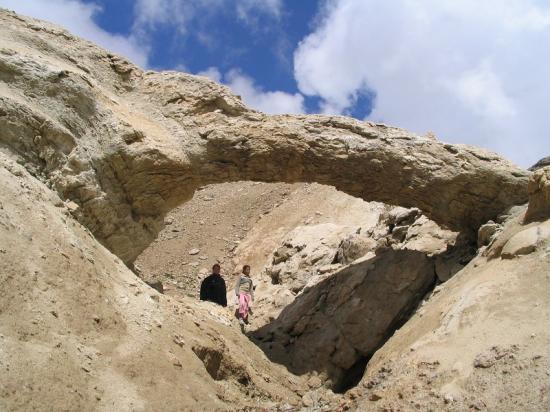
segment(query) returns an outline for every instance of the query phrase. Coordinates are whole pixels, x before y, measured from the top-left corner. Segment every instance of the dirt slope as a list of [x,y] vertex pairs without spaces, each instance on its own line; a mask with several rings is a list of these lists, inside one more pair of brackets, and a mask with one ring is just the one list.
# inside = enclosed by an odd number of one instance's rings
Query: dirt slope
[[315,184],[269,184],[257,182],[237,182],[206,186],[197,192],[192,200],[174,209],[166,218],[167,226],[160,232],[159,237],[137,258],[135,266],[140,276],[147,281],[161,280],[167,289],[167,294],[184,294],[197,298],[199,283],[214,263],[219,262],[228,284],[232,285],[234,276],[244,263],[253,266],[253,275],[259,283],[262,279],[261,272],[268,262],[269,257],[286,235],[298,226],[319,224],[328,222],[346,227],[350,230],[376,224],[382,205],[375,203],[369,203],[337,191],[331,187]]
[[296,392],[301,390],[300,380],[267,360],[260,350],[241,335],[237,328],[232,327],[226,313],[211,304],[183,298],[175,300],[162,296],[139,280],[120,260],[105,249],[70,215],[69,210],[56,194],[35,179],[21,166],[1,153],[0,224],[0,278],[3,292],[0,302],[0,388],[0,410],[234,410],[248,405],[255,407],[298,402]]
[[[362,382],[354,391],[362,396],[356,405],[359,410],[377,409],[416,408],[422,410],[440,410],[541,411],[550,409],[550,252],[549,236],[550,221],[524,226],[520,224],[526,209],[506,224],[504,230],[490,248],[473,260],[467,267],[437,289],[435,294],[400,331],[396,333],[374,357]],[[546,233],[539,241],[539,247],[531,253],[517,255],[512,258],[502,258],[498,251],[512,236],[533,226]]]
[[239,244],[262,218],[290,197],[298,196],[297,191],[304,191],[303,185],[273,184],[246,182],[237,182],[206,186],[197,192],[192,200],[172,210],[165,219],[167,224],[158,237],[137,259],[135,265],[141,277],[149,281],[159,280],[163,282],[168,294],[178,294],[177,292],[196,298],[201,280],[216,261],[222,265],[222,272],[230,284],[234,270],[233,255]]

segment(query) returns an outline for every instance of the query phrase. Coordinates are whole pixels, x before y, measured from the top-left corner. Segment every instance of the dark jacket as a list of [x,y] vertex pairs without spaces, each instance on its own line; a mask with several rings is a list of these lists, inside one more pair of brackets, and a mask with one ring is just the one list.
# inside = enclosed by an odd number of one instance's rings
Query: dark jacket
[[225,307],[227,306],[226,285],[224,279],[218,274],[211,274],[203,280],[201,284],[200,295],[200,299],[213,302]]

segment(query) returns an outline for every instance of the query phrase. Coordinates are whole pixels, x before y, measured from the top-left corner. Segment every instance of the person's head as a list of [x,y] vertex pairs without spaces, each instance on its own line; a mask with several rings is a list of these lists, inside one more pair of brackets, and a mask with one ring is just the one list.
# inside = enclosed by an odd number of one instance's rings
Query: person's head
[[220,274],[220,272],[221,268],[219,264],[215,263],[217,264],[214,264],[212,268],[212,272],[215,274]]
[[242,271],[242,273],[248,276],[250,273],[250,266],[248,265],[244,265]]

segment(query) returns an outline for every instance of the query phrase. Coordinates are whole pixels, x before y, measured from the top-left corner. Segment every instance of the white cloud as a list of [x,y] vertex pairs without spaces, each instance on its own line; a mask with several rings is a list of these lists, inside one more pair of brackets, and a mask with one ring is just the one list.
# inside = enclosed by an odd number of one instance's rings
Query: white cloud
[[141,38],[146,38],[149,31],[161,27],[171,26],[176,28],[179,34],[183,35],[187,33],[189,23],[192,19],[196,18],[199,11],[205,14],[219,8],[225,0],[201,0],[197,1],[167,0],[136,0],[134,7],[134,30]]
[[224,39],[212,34],[216,32],[209,29],[211,23],[207,20],[222,14],[231,13],[241,20],[250,28],[257,28],[258,22],[258,16],[267,16],[273,21],[277,21],[283,10],[282,0],[136,0],[134,7],[134,20],[132,29],[134,37],[138,39],[141,44],[148,45],[153,32],[160,28],[164,29],[169,28],[174,29],[178,35],[178,41],[183,43],[189,35],[193,35],[204,46],[212,49],[222,44]]
[[255,84],[253,79],[236,69],[231,70],[223,76],[217,67],[210,67],[196,75],[204,76],[218,83],[222,83],[230,87],[235,94],[240,95],[246,105],[260,111],[271,114],[305,113],[304,98],[300,93],[292,94],[280,91],[265,91]]
[[419,133],[433,131],[444,140],[482,146],[498,152],[526,167],[550,153],[550,140],[547,136],[550,124],[546,111],[550,94],[550,56],[546,50],[550,40],[550,7],[539,0],[397,0],[389,3],[372,0],[333,0],[327,1],[314,31],[301,42],[295,53],[295,76],[301,93],[322,97],[322,111],[340,113],[352,107],[358,94],[371,89],[377,94],[375,106],[370,118],[408,128]]
[[503,86],[499,78],[488,64],[484,63],[479,67],[464,73],[457,79],[456,83],[448,84],[451,93],[455,93],[463,102],[467,107],[471,107],[474,112],[482,117],[506,120],[506,117],[516,115],[515,102],[510,97],[506,96]]
[[256,13],[261,13],[268,16],[273,17],[277,19],[281,16],[283,8],[282,0],[236,0],[236,8],[237,14],[239,18],[245,21],[250,21],[251,17]]
[[49,21],[62,26],[74,34],[98,44],[107,49],[122,55],[144,68],[147,64],[148,49],[139,44],[137,40],[131,36],[127,37],[110,33],[99,27],[93,20],[94,14],[100,11],[100,7],[92,3],[85,3],[75,0],[51,0],[47,1],[39,0],[0,0],[0,6],[28,16]]
[[160,25],[171,25],[177,28],[180,34],[185,34],[192,19],[200,19],[217,14],[230,12],[235,12],[238,18],[246,22],[251,22],[255,21],[255,15],[260,13],[269,17],[278,18],[281,14],[283,6],[281,0],[137,0],[135,4],[135,23],[134,27],[136,31],[141,31],[153,29]]
[[226,83],[236,94],[241,96],[245,104],[260,111],[271,114],[276,114],[305,113],[304,98],[300,93],[292,94],[280,91],[264,91],[254,83],[252,79],[237,70],[231,70],[225,75]]
[[213,81],[217,83],[221,83],[222,81],[222,75],[218,68],[214,67],[209,67],[209,68],[203,71],[196,73],[197,75],[206,77]]

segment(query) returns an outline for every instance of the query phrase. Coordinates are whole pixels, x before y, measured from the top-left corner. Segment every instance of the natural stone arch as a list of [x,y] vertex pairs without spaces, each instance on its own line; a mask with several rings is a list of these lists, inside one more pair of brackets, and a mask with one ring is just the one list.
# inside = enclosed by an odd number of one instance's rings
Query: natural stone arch
[[190,197],[196,188],[204,184],[241,180],[297,182],[316,182],[333,186],[353,196],[409,207],[416,206],[434,220],[453,229],[471,231],[509,206],[526,202],[529,172],[521,170],[494,154],[467,146],[445,144],[432,138],[417,136],[401,129],[342,117],[318,116],[270,116],[248,109],[227,88],[200,77],[174,72],[145,72],[126,61],[63,31],[45,26],[38,36],[25,22],[29,20],[1,11],[0,33],[11,42],[0,54],[0,144],[21,159],[30,171],[56,189],[62,198],[73,201],[79,207],[73,213],[103,244],[129,264],[156,236],[162,227],[165,213]]
[[[452,146],[408,135],[404,131],[367,124],[362,127],[370,129],[375,137],[368,138],[330,125],[334,118],[298,118],[294,117],[266,118],[267,126],[248,129],[241,118],[234,124],[209,130],[187,158],[174,158],[174,152],[147,144],[140,147],[119,147],[114,153],[96,160],[94,167],[101,192],[106,194],[97,202],[81,198],[89,192],[85,185],[62,193],[83,207],[78,213],[83,222],[114,252],[129,263],[155,238],[162,226],[164,214],[190,197],[197,187],[207,184],[243,180],[255,180],[267,182],[315,182],[331,185],[344,192],[357,197],[409,207],[418,207],[434,220],[455,230],[471,231],[509,206],[526,202],[527,173],[511,169],[507,163],[495,157],[480,158],[483,154],[476,149]],[[322,125],[316,134],[292,132],[299,127],[304,128],[312,123]],[[403,133],[397,137],[386,136],[388,131]],[[344,124],[356,123],[348,119],[336,119]]]

